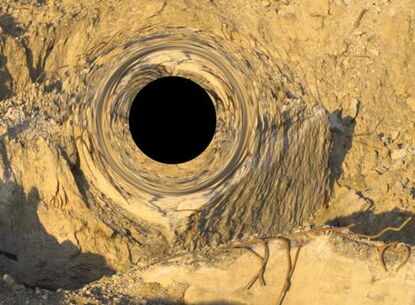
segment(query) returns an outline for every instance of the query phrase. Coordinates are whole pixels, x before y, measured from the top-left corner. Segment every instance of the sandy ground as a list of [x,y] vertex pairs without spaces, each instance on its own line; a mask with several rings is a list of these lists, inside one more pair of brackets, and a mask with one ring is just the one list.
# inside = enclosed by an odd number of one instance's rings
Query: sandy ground
[[[257,90],[286,84],[277,100],[298,98],[311,107],[317,103],[327,110],[333,146],[330,153],[331,197],[326,207],[321,208],[299,229],[303,231],[326,225],[337,227],[356,224],[342,233],[376,234],[384,228],[399,226],[415,212],[415,3],[411,0],[350,1],[346,0],[227,1],[223,0],[199,1],[181,0],[151,1],[113,0],[84,2],[72,0],[3,1],[0,5],[0,195],[1,251],[11,253],[16,246],[9,222],[11,206],[17,206],[27,212],[18,216],[27,220],[18,229],[26,232],[41,230],[43,239],[27,234],[18,242],[20,249],[30,249],[43,255],[34,265],[32,255],[23,256],[24,265],[18,267],[12,258],[0,255],[3,277],[0,283],[0,304],[182,304],[278,304],[288,262],[282,241],[270,241],[270,254],[263,288],[258,280],[248,291],[245,287],[261,266],[259,256],[234,250],[211,254],[212,248],[166,261],[171,253],[161,229],[142,222],[135,222],[131,212],[115,208],[117,202],[124,200],[103,177],[98,174],[86,189],[83,172],[97,173],[78,153],[75,111],[91,82],[91,76],[123,52],[116,48],[142,32],[170,27],[200,30],[222,38],[250,54],[255,51],[264,56],[259,62],[272,62],[278,75],[258,70],[258,75],[270,77]],[[389,231],[370,241],[332,233],[308,234],[302,237],[289,237],[289,232],[281,232],[291,240],[293,261],[297,248],[301,247],[283,304],[413,304],[415,300],[414,257],[412,252],[415,241],[415,221],[411,221],[398,231]],[[28,276],[25,288],[7,274],[16,269],[18,275],[35,265],[42,272]],[[55,291],[31,288],[28,284],[33,283]],[[397,241],[393,245],[382,252],[382,245]],[[50,257],[58,248],[63,257]],[[65,263],[67,257],[76,258],[70,265]],[[262,255],[260,243],[253,247]],[[101,277],[100,281],[75,289]],[[52,252],[43,252],[45,244]]]

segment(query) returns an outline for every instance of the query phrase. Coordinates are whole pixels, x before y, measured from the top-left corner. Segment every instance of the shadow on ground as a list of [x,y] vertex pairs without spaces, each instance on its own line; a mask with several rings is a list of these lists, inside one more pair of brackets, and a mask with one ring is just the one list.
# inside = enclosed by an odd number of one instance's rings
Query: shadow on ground
[[25,31],[17,22],[15,17],[14,17],[10,14],[5,13],[5,14],[0,15],[0,27],[3,33],[3,35],[7,35],[13,37],[17,37],[24,33]]
[[[329,165],[331,172],[331,188],[342,175],[342,166],[348,152],[351,148],[353,143],[353,137],[356,124],[356,117],[347,116],[342,118],[342,110],[338,109],[330,114],[330,121],[333,144],[329,159]],[[375,214],[371,211],[365,211],[354,213],[350,215],[336,218],[332,220],[327,221],[326,224],[332,226],[346,226],[352,224],[356,225],[350,230],[354,233],[365,234],[375,234],[387,227],[397,227],[412,215],[408,212],[395,209],[386,213]],[[398,241],[407,243],[411,245],[415,245],[415,219],[412,219],[403,229],[398,232],[394,231],[387,232],[377,239],[384,242]]]
[[7,63],[7,57],[0,55],[0,101],[7,98],[11,96],[12,92],[11,87],[12,78],[8,70],[6,65]]
[[[369,211],[354,213],[350,215],[336,218],[325,223],[328,225],[335,226],[346,226],[352,224],[356,225],[349,230],[354,233],[374,235],[380,232],[387,227],[399,227],[405,220],[414,215],[408,212],[400,210],[396,208],[388,212],[378,214],[374,214],[373,212]],[[373,240],[378,240],[387,243],[395,241],[403,242],[411,245],[415,245],[415,216],[399,231],[388,231],[380,237]]]
[[[102,256],[91,253],[82,253],[78,247],[70,241],[58,242],[54,236],[48,234],[38,217],[37,210],[40,200],[38,189],[32,188],[26,196],[20,185],[12,184],[0,184],[0,190],[3,192],[7,190],[13,193],[11,201],[5,203],[0,200],[0,207],[2,211],[0,218],[0,272],[9,273],[20,282],[28,286],[35,286],[48,289],[67,288],[78,288],[105,275],[110,275],[114,273],[106,264],[105,260]],[[9,212],[3,213],[4,209]]]
[[341,177],[342,173],[342,165],[349,150],[351,149],[353,140],[353,136],[356,123],[356,117],[347,116],[342,118],[342,109],[334,110],[330,115],[330,128],[332,136],[333,146],[329,156],[329,166],[331,173],[331,188],[333,188],[335,182]]
[[68,240],[60,242],[46,231],[38,216],[38,210],[42,202],[38,189],[34,187],[27,192],[18,184],[14,182],[15,180],[4,144],[0,137],[0,170],[3,169],[2,178],[0,175],[0,273],[6,273],[10,274],[21,283],[27,286],[35,286],[48,289],[67,288],[78,288],[105,275],[110,275],[115,272],[106,265],[105,257],[92,253],[83,253],[75,244]]

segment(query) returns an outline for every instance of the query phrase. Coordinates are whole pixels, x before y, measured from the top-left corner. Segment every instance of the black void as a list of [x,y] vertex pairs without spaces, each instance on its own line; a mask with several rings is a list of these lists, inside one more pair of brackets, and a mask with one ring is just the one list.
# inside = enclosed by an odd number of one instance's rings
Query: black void
[[188,79],[180,77],[163,77],[151,82],[138,92],[132,104],[129,115],[129,125],[132,137],[139,149],[148,157],[159,162],[169,164],[177,164],[187,162],[197,157],[208,147],[215,133],[216,127],[216,115],[215,108],[207,92],[198,84]]

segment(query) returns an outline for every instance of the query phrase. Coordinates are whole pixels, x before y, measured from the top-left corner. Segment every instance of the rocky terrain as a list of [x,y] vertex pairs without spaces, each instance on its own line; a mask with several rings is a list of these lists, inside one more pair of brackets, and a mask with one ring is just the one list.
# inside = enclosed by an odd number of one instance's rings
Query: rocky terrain
[[[0,8],[0,304],[297,304],[413,304],[415,300],[414,254],[415,234],[415,89],[415,3],[411,0],[276,0],[272,1],[184,0],[92,0],[3,0]],[[150,57],[143,62],[154,64],[161,60],[164,68],[153,73],[194,73],[196,78],[217,89],[225,110],[220,113],[220,130],[211,150],[189,166],[163,168],[136,156],[125,141],[125,133],[99,136],[99,124],[92,124],[100,112],[92,107],[97,100],[104,100],[105,79],[138,47],[146,44],[145,37],[158,37],[160,33],[183,36],[188,46],[199,39],[209,48],[220,49],[219,55],[229,73],[223,75],[203,59],[180,53]],[[189,183],[203,169],[200,182],[210,181],[206,174],[219,172],[226,157],[234,154],[240,136],[238,122],[253,124],[252,112],[262,123],[250,129],[254,144],[248,146],[243,165],[236,169],[234,178],[214,187],[186,193],[180,200],[171,193],[178,178],[189,191],[196,187]],[[243,98],[255,101],[246,113],[226,101],[229,75],[234,77]],[[144,168],[142,176],[158,183],[152,184],[136,180],[134,163]],[[123,121],[102,120],[102,126],[122,130]],[[99,150],[102,143],[113,150]],[[119,164],[118,172],[110,164]],[[153,196],[149,190],[161,192]]]

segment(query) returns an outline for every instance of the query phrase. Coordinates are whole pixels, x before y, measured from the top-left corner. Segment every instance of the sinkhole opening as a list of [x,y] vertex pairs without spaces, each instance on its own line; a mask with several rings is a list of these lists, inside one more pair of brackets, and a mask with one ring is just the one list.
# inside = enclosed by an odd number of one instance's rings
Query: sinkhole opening
[[215,133],[216,127],[216,113],[214,105],[210,97],[202,87],[189,79],[181,77],[164,77],[152,81],[138,92],[131,106],[129,114],[129,126],[132,137],[138,148],[148,157],[159,162],[169,164],[176,164],[188,162],[203,153],[210,143]]

